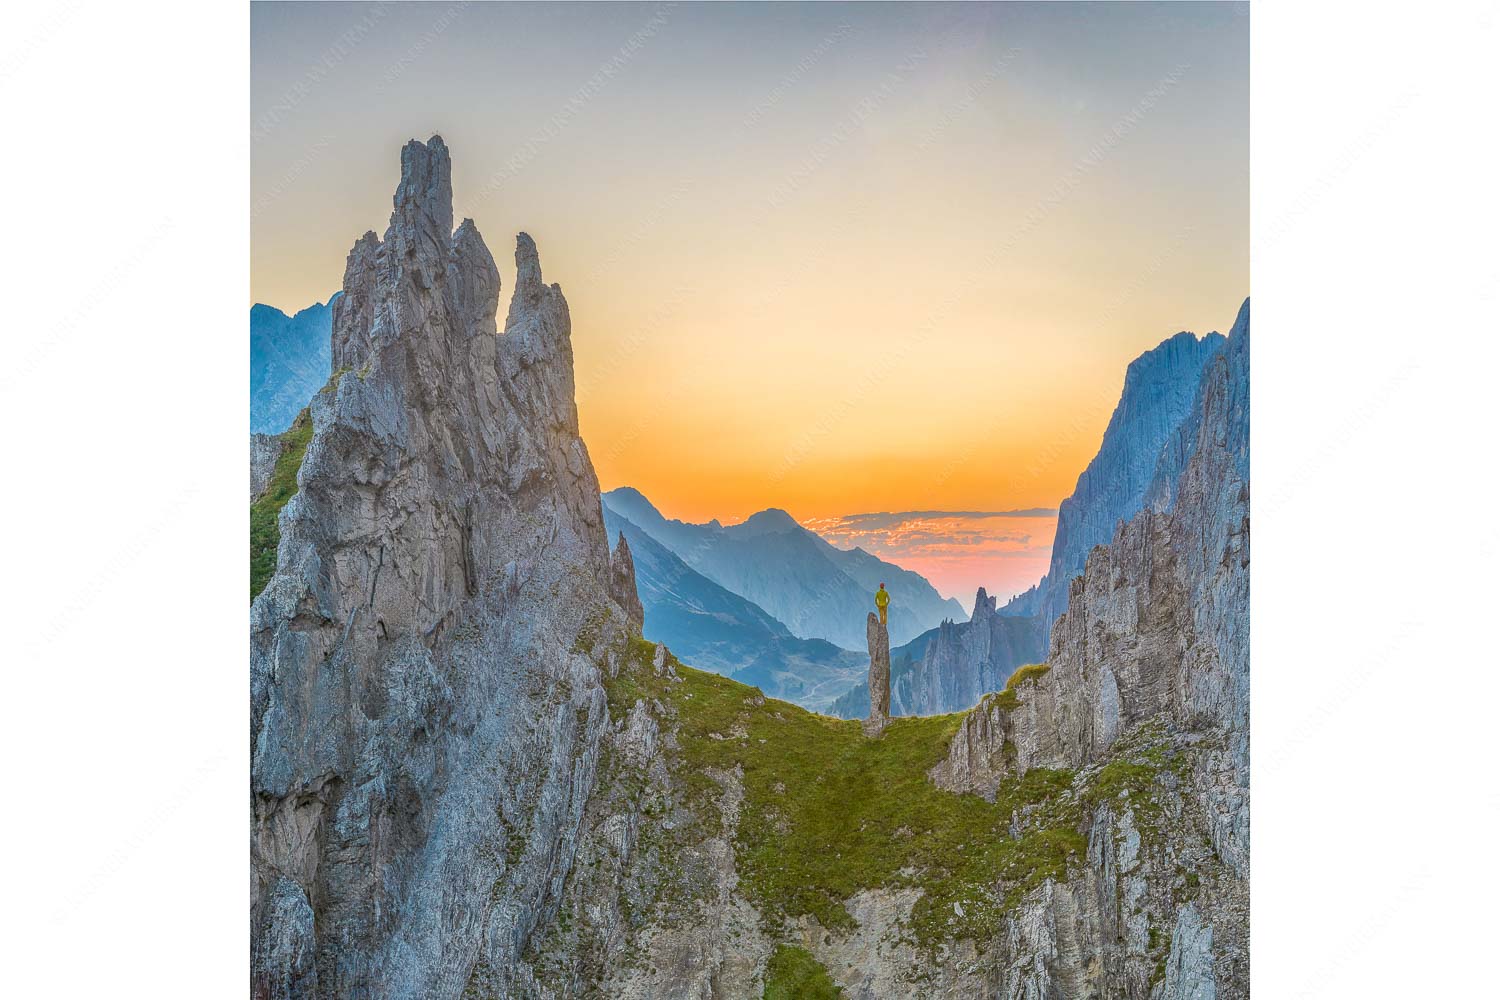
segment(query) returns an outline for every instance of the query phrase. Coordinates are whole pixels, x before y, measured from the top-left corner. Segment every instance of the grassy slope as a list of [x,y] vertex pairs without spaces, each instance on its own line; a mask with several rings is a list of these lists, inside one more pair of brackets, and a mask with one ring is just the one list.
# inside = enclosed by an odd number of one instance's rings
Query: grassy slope
[[303,409],[290,428],[280,436],[281,452],[265,490],[250,508],[250,566],[251,572],[250,595],[251,602],[261,592],[275,571],[279,539],[278,514],[298,489],[297,475],[313,433],[313,426],[308,409]]
[[766,984],[763,993],[763,1000],[836,1000],[843,992],[833,981],[823,966],[804,948],[779,944],[768,963]]
[[[774,931],[787,919],[810,913],[825,927],[849,929],[855,925],[843,902],[864,889],[910,885],[923,889],[908,929],[914,942],[926,948],[957,938],[990,940],[1006,910],[1047,877],[1062,877],[1070,860],[1082,858],[1086,840],[1078,831],[1082,812],[1069,772],[1034,769],[1002,786],[995,802],[940,790],[927,779],[927,771],[944,757],[963,714],[894,719],[879,739],[865,738],[858,722],[838,720],[762,697],[759,690],[673,662],[680,681],[655,675],[650,666],[654,645],[636,638],[618,675],[608,683],[612,714],[619,718],[640,698],[659,700],[675,723],[678,743],[674,764],[705,837],[717,829],[720,783],[708,772],[742,770],[745,796],[735,846],[742,889]],[[1012,817],[1021,816],[1019,837],[1009,834]]]

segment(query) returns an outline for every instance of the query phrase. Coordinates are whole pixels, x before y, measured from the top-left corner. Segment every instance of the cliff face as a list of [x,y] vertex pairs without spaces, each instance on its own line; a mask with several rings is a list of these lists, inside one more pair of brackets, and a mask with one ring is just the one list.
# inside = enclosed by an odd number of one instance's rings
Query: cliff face
[[893,700],[897,714],[916,715],[940,714],[974,706],[985,693],[1001,689],[1015,670],[1045,657],[1045,635],[1038,618],[1000,615],[995,609],[995,600],[980,587],[969,622],[945,622],[925,648],[920,662],[893,682]]
[[600,660],[577,650],[580,627],[606,632],[627,620],[610,599],[612,576],[595,475],[576,425],[568,308],[558,287],[543,284],[535,244],[523,233],[517,241],[518,280],[503,333],[496,334],[500,274],[471,220],[453,231],[449,150],[436,138],[404,147],[391,221],[383,239],[367,232],[352,249],[333,319],[334,379],[311,400],[312,436],[297,474],[298,492],[282,509],[275,574],[251,606],[252,988],[255,997],[456,997],[478,959],[511,970],[530,933],[554,914],[594,775],[606,719]]
[[[1014,918],[1014,941],[1029,937],[1074,943],[1022,977],[1035,985],[1087,976],[1091,961],[1124,988],[1117,995],[1144,996],[1155,984],[1140,961],[1142,937],[1165,930],[1171,943],[1157,978],[1167,996],[1248,995],[1249,731],[1249,411],[1248,380],[1249,311],[1246,303],[1225,351],[1213,359],[1200,385],[1190,458],[1174,485],[1171,511],[1143,510],[1089,556],[1084,574],[1071,583],[1068,610],[1053,627],[1048,670],[982,702],[964,721],[934,779],[943,787],[990,796],[1003,782],[1035,768],[1065,768],[1098,775],[1114,793],[1093,805],[1089,867],[1024,905]],[[1025,947],[1015,954],[1019,965],[1029,961]]]
[[1177,437],[1178,447],[1168,452],[1163,451],[1182,425],[1193,417],[1195,397],[1204,368],[1223,348],[1226,338],[1215,332],[1200,338],[1183,331],[1135,359],[1128,367],[1121,396],[1106,428],[1099,451],[1078,478],[1073,493],[1061,503],[1048,573],[1035,589],[1017,597],[1002,613],[1039,616],[1044,633],[1067,607],[1070,581],[1083,570],[1088,553],[1097,545],[1109,542],[1118,521],[1132,517],[1144,506],[1153,483],[1165,480],[1175,481],[1186,461],[1188,440]]

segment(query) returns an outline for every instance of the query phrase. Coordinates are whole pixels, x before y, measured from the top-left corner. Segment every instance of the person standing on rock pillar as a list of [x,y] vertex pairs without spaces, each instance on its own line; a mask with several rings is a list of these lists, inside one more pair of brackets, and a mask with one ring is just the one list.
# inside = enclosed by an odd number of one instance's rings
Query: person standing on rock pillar
[[878,610],[880,624],[884,626],[887,622],[887,609],[890,602],[890,597],[889,593],[885,588],[884,582],[881,582],[875,596],[875,604]]

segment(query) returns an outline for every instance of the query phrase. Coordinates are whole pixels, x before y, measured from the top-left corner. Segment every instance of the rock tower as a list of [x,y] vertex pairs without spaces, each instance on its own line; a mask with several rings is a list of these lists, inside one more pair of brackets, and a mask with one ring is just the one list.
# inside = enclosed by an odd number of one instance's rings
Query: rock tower
[[870,658],[868,685],[870,694],[870,713],[863,726],[867,734],[876,735],[883,731],[890,718],[890,661],[889,638],[887,626],[881,623],[874,612],[867,615],[867,641]]

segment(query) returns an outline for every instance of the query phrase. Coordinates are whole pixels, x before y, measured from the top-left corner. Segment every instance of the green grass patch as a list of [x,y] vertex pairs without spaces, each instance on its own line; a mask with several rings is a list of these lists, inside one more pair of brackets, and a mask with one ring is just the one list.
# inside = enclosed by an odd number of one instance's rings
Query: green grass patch
[[836,985],[823,966],[804,948],[783,944],[778,946],[769,961],[763,1000],[834,1000],[843,994],[841,988]]
[[297,475],[314,431],[309,411],[303,409],[288,430],[280,434],[281,451],[263,494],[250,506],[250,598],[252,602],[264,588],[276,569],[277,550],[280,540],[278,517],[281,510],[298,490]]
[[1050,663],[1038,663],[1021,666],[1013,672],[1007,682],[1005,690],[1012,691],[1018,688],[1020,684],[1028,680],[1040,678],[1050,671]]
[[[1085,848],[1070,772],[1035,769],[1003,783],[994,802],[940,790],[927,779],[927,770],[944,758],[963,715],[894,718],[879,739],[865,738],[857,721],[836,719],[763,697],[757,689],[671,661],[680,680],[655,675],[650,665],[655,645],[637,638],[630,640],[618,678],[606,682],[612,715],[619,719],[639,698],[661,702],[675,722],[680,766],[674,767],[702,836],[716,833],[721,785],[709,772],[742,770],[744,790],[735,847],[742,887],[775,934],[787,920],[807,913],[829,928],[851,929],[856,925],[843,903],[863,889],[915,885],[923,890],[907,928],[914,943],[927,948],[955,939],[991,940],[1005,912],[1047,877],[1060,877]],[[1009,831],[1015,816],[1021,817],[1017,836]]]
[[1050,665],[1046,663],[1024,665],[1011,674],[1004,689],[993,696],[992,703],[1008,711],[1012,711],[1020,705],[1018,691],[1019,685],[1026,680],[1038,678],[1046,674],[1050,669]]

